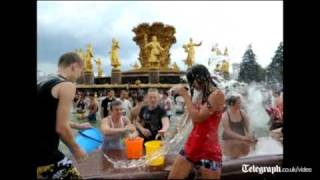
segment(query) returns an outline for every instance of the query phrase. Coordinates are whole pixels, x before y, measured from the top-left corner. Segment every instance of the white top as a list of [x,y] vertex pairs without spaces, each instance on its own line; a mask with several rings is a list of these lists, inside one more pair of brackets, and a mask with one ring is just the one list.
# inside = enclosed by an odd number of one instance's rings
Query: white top
[[165,99],[161,99],[160,103],[161,107],[165,109],[167,114],[168,115],[172,115],[172,112],[171,111],[173,107],[173,103],[171,99],[169,97]]
[[120,99],[116,99],[118,100],[122,103],[122,107],[124,112],[123,114],[127,117],[129,116],[131,108],[132,108],[131,102],[130,101],[126,99],[122,100],[119,98]]
[[91,102],[91,101],[89,97],[85,97],[84,101],[85,105],[86,110],[89,106]]

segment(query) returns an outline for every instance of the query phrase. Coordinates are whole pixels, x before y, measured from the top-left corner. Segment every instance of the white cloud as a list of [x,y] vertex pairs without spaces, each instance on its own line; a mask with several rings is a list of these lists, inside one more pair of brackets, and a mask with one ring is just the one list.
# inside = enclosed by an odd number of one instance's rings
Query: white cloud
[[56,74],[57,70],[57,64],[53,63],[50,63],[44,62],[42,63],[37,63],[37,70],[39,70],[43,73],[48,74]]
[[[166,24],[173,25],[176,29],[176,35],[177,43],[173,45],[170,51],[172,62],[176,61],[180,67],[185,67],[181,60],[185,58],[186,54],[182,48],[182,44],[186,43],[191,36],[195,42],[203,41],[202,46],[196,48],[196,62],[206,64],[211,54],[210,50],[215,43],[219,44],[220,49],[229,48],[230,62],[240,62],[245,51],[249,43],[252,43],[254,52],[257,56],[257,61],[264,67],[270,63],[275,50],[283,39],[283,1],[277,1],[196,1],[198,2],[188,1],[184,2],[178,1],[171,2],[167,1],[110,2],[112,1],[84,2],[69,1],[65,2],[38,2],[38,31],[50,30],[53,34],[59,32],[68,32],[82,42],[90,42],[94,43],[100,41],[105,41],[105,53],[110,49],[112,37],[128,39],[126,42],[120,42],[120,45],[128,44],[130,48],[135,47],[134,54],[127,55],[124,61],[129,64],[133,64],[137,58],[138,54],[138,48],[132,40],[133,35],[132,28],[143,22],[149,22],[160,21]],[[130,50],[122,48],[119,53],[121,58]],[[101,56],[103,60],[109,61],[107,54]],[[82,48],[85,44],[79,44]]]

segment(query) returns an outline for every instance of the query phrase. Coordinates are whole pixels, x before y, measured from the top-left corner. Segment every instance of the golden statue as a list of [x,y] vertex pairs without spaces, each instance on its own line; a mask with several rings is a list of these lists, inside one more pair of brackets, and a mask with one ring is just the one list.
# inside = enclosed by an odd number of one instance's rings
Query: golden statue
[[135,63],[133,66],[134,69],[136,70],[140,68],[139,64],[136,62]]
[[[159,56],[162,51],[164,51],[164,50],[161,46],[159,42],[158,43],[157,38],[156,36],[152,36],[152,41],[148,43],[146,42],[145,48],[149,48],[151,49],[150,54],[148,60],[148,61],[150,65],[150,67],[158,67],[159,63]],[[145,37],[145,41],[147,40]],[[146,35],[145,36],[146,38]]]
[[216,66],[214,70],[216,73],[220,73],[220,64],[218,64],[220,63],[216,64]]
[[119,42],[115,39],[113,37],[112,42],[111,52],[110,50],[109,54],[111,54],[111,65],[112,65],[114,69],[120,69],[120,61],[118,53],[118,49],[120,49]]
[[225,60],[223,60],[220,70],[222,73],[229,73],[229,62]]
[[188,67],[189,68],[193,65],[195,60],[194,61],[195,56],[195,52],[194,48],[195,46],[199,46],[203,43],[201,42],[197,44],[195,42],[194,44],[192,38],[188,39],[191,41],[187,44],[183,45],[183,47],[188,54],[186,60],[184,60],[185,63]]
[[225,60],[223,60],[220,70],[220,71],[223,75],[224,79],[229,79],[229,62]]
[[226,47],[224,52],[224,56],[228,56],[229,55],[228,52],[228,48]]
[[132,29],[132,30],[135,34],[134,38],[133,39],[139,47],[140,49],[138,60],[139,60],[141,66],[140,70],[146,70],[150,67],[149,60],[150,55],[151,51],[151,48],[145,48],[146,44],[152,40],[152,36],[156,36],[159,43],[164,50],[159,54],[157,60],[159,61],[160,65],[160,70],[167,70],[169,69],[170,61],[170,53],[169,51],[172,45],[172,44],[176,43],[176,39],[174,35],[175,33],[175,29],[174,27],[170,25],[166,25],[160,22],[155,22],[151,24],[151,25],[147,23],[142,23]]
[[173,65],[173,70],[178,71],[180,71],[180,69],[176,63],[176,61]]
[[140,80],[136,80],[135,83],[138,87],[141,83],[141,81]]
[[86,53],[84,56],[84,72],[91,72],[93,71],[93,67],[92,63],[93,53],[92,44],[88,44],[87,48]]
[[214,53],[215,53],[216,57],[217,56],[223,55],[222,54],[219,48],[218,49],[218,44],[215,44],[215,47],[214,45],[211,51]]
[[98,72],[98,77],[102,77],[103,75],[103,68],[101,66],[102,63],[100,58],[97,58],[97,60],[95,60]]

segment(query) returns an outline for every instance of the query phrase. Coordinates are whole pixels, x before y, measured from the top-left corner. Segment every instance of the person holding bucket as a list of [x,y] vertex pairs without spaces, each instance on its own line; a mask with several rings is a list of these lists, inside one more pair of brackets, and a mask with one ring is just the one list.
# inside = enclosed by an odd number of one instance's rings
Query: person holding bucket
[[[187,78],[191,93],[191,97],[184,85],[178,85],[172,88],[175,92],[184,98],[186,106],[186,111],[188,112],[193,124],[193,128],[184,146],[183,150],[180,151],[173,164],[168,179],[186,179],[194,167],[199,178],[220,179],[221,175],[222,161],[222,155],[218,135],[218,129],[224,108],[225,98],[223,92],[217,88],[217,86],[212,79],[208,70],[204,65],[198,64],[190,68],[187,73]],[[197,91],[198,97],[194,96],[194,91]]]
[[122,141],[127,134],[128,136],[132,138],[137,136],[138,134],[135,127],[130,121],[127,117],[122,114],[123,109],[121,101],[117,100],[116,100],[112,102],[111,103],[110,109],[112,114],[108,116],[101,120],[101,130],[104,135],[104,138],[102,148],[103,151],[106,152],[109,150],[122,150],[123,148],[123,143]]
[[81,177],[79,171],[72,165],[72,161],[61,152],[58,148],[60,139],[66,144],[77,161],[80,162],[87,158],[87,154],[80,147],[75,141],[72,132],[71,127],[80,127],[72,123],[70,123],[69,116],[76,90],[76,86],[74,82],[80,77],[83,69],[83,63],[79,55],[73,52],[64,53],[59,59],[58,66],[58,75],[50,77],[47,79],[38,81],[37,86],[37,117],[34,118],[38,135],[35,144],[36,153],[35,154],[37,170],[37,179],[80,179]]
[[164,109],[160,107],[159,102],[160,97],[159,96],[158,90],[153,88],[148,89],[147,100],[147,105],[143,106],[140,111],[139,115],[135,124],[139,132],[140,136],[144,138],[144,142],[151,141],[149,140],[154,140],[158,133],[159,134],[164,137],[164,133],[168,130],[169,126],[169,120],[165,110]]

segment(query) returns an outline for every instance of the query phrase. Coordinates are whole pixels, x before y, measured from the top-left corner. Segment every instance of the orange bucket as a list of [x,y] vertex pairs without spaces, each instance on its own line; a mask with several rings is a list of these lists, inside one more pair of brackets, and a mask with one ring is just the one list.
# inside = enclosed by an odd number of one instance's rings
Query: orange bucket
[[126,138],[125,141],[127,153],[127,158],[130,159],[139,159],[143,154],[143,143],[144,139],[140,137],[135,137],[137,138]]

